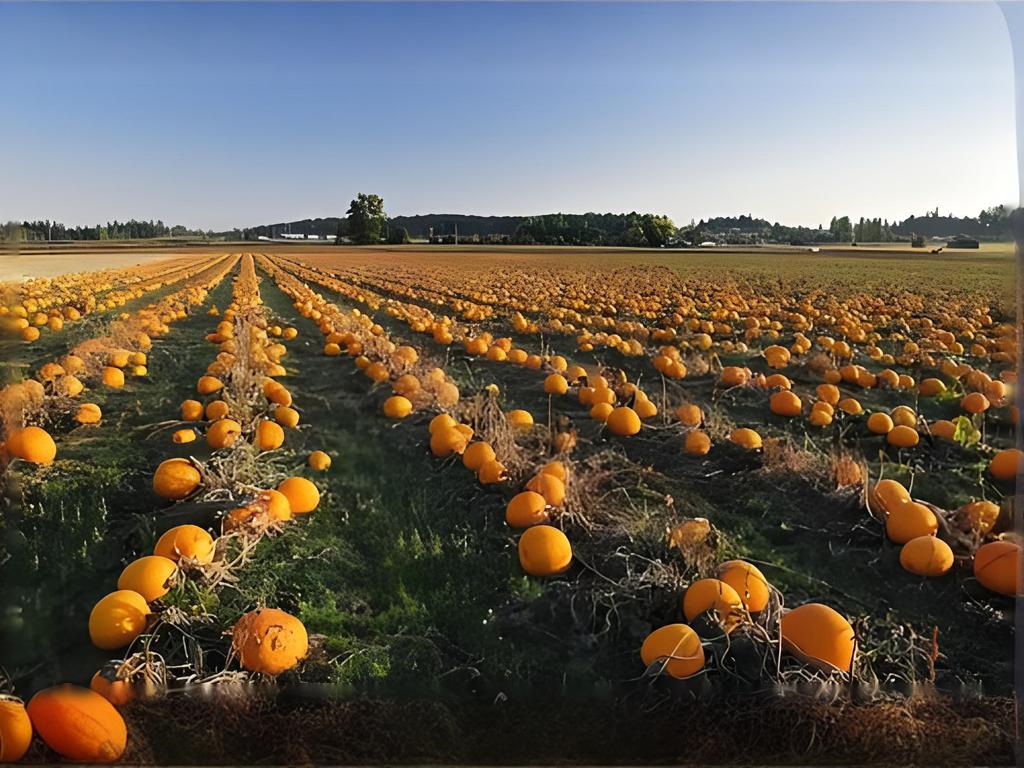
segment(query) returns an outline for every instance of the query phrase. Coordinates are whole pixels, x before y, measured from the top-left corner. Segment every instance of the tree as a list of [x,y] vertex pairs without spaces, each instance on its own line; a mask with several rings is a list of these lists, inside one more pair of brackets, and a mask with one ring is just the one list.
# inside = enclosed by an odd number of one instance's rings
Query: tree
[[390,230],[388,240],[388,244],[407,244],[411,242],[411,239],[408,230],[404,227],[396,227]]
[[650,247],[663,247],[676,235],[677,230],[671,219],[666,216],[659,216],[647,214],[642,217],[641,224],[647,243]]
[[351,201],[347,214],[348,234],[352,241],[358,244],[375,244],[380,242],[387,220],[383,205],[383,200],[379,195],[359,193],[356,199]]
[[852,241],[854,237],[853,226],[848,216],[844,216],[840,218],[833,218],[830,229],[836,242],[848,243]]

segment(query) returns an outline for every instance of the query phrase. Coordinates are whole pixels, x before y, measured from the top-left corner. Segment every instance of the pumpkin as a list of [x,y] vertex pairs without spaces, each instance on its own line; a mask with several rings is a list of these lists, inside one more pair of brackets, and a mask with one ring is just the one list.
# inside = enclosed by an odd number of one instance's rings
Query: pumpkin
[[813,407],[808,417],[808,421],[812,426],[821,427],[825,427],[831,424],[833,420],[833,414],[828,409],[832,407],[822,403],[817,403],[820,407]]
[[917,415],[913,409],[907,406],[902,405],[896,407],[891,410],[890,415],[895,426],[915,427],[917,423]]
[[461,454],[467,449],[468,439],[460,430],[453,427],[445,427],[438,430],[431,435],[430,442],[430,449],[435,456],[443,458],[455,453]]
[[979,392],[971,392],[963,397],[960,404],[962,409],[966,412],[972,414],[984,413],[991,405],[987,397],[983,394]]
[[642,420],[647,420],[657,415],[658,411],[654,403],[649,400],[646,396],[639,393],[634,403],[633,408],[637,415]]
[[570,542],[562,531],[549,525],[542,524],[529,527],[520,537],[517,548],[521,566],[527,574],[535,576],[549,576],[558,574],[566,570],[571,565],[572,553]]
[[956,432],[956,426],[952,421],[946,420],[937,420],[930,425],[930,430],[933,435],[940,438],[948,440],[953,440]]
[[614,406],[606,402],[600,402],[593,405],[589,412],[590,417],[599,422],[606,423],[614,410],[615,410]]
[[705,663],[705,658],[700,638],[692,628],[684,624],[671,624],[659,628],[650,633],[644,640],[640,652],[643,663],[648,668],[661,661],[658,670],[678,679],[684,679],[701,671]]
[[174,560],[158,555],[151,555],[138,558],[124,568],[117,582],[118,589],[133,591],[141,595],[148,603],[160,598],[168,592],[177,572],[177,566]]
[[869,498],[872,508],[888,514],[898,506],[912,500],[909,491],[900,483],[891,479],[881,479],[870,489]]
[[258,496],[255,503],[265,508],[271,519],[277,521],[287,521],[291,519],[293,511],[289,498],[278,490],[274,489],[270,489],[261,492]]
[[1020,545],[1006,540],[999,540],[981,546],[975,553],[973,567],[974,576],[985,588],[1006,596],[1018,596],[1018,591],[1022,558],[1024,551]]
[[918,392],[923,397],[935,397],[945,392],[947,388],[945,384],[942,380],[935,378],[925,378],[918,384]]
[[875,434],[882,435],[886,435],[893,430],[894,424],[891,417],[887,414],[879,412],[870,415],[867,420],[866,425],[869,431]]
[[172,435],[172,442],[175,444],[185,444],[193,442],[197,439],[197,435],[194,429],[188,428],[184,428],[175,431]]
[[279,405],[274,408],[274,418],[277,423],[283,427],[290,428],[294,428],[300,423],[300,416],[299,412],[290,406]]
[[771,395],[770,400],[770,409],[774,414],[789,417],[800,416],[802,409],[802,404],[799,396],[787,389],[783,389]]
[[563,462],[558,460],[552,460],[540,468],[539,473],[551,475],[556,477],[564,483],[568,480],[568,470]]
[[783,647],[804,661],[823,671],[839,670],[848,673],[852,665],[855,643],[853,629],[847,619],[830,607],[819,603],[808,603],[785,613],[780,621]]
[[705,578],[693,582],[684,594],[683,605],[684,614],[689,622],[706,612],[714,611],[716,620],[729,632],[742,620],[744,608],[743,603],[736,591],[728,584],[716,578]]
[[723,563],[718,567],[717,578],[731,587],[737,594],[749,613],[759,613],[767,606],[770,598],[770,587],[768,582],[761,571],[753,565],[742,560],[731,560]]
[[983,536],[990,533],[998,520],[1000,508],[997,504],[986,500],[978,500],[967,503],[957,510],[956,517],[958,522],[965,530],[974,531]]
[[1021,468],[1022,460],[1024,460],[1024,452],[1016,448],[1010,448],[999,451],[991,460],[988,468],[991,475],[998,480],[1005,481],[1014,481]]
[[819,401],[827,403],[832,406],[836,406],[839,402],[841,398],[840,389],[833,384],[825,383],[817,386],[815,391]]
[[229,406],[224,400],[213,400],[205,407],[205,416],[207,420],[212,422],[225,418],[229,415]]
[[677,418],[684,426],[695,427],[699,426],[703,420],[703,413],[699,406],[692,404],[685,404],[680,406],[674,411]]
[[562,505],[565,500],[566,491],[564,482],[559,478],[551,474],[541,472],[536,475],[528,482],[526,486],[528,490],[536,492],[543,496],[547,503],[554,507]]
[[112,763],[121,758],[127,743],[127,730],[124,720],[111,703],[95,691],[67,684],[42,690],[32,697],[27,707],[27,712],[36,731],[48,747],[70,761],[90,763]]
[[103,370],[101,376],[101,380],[104,385],[111,388],[122,388],[125,383],[125,377],[123,371],[119,368],[107,366]]
[[548,522],[549,518],[546,510],[547,502],[542,495],[532,490],[528,490],[515,495],[507,504],[505,518],[508,525],[515,528],[527,528],[534,525]]
[[277,405],[288,406],[292,405],[292,397],[290,392],[283,385],[276,381],[268,378],[265,381],[262,389],[265,397],[272,403]]
[[389,418],[399,420],[406,418],[412,412],[413,408],[411,401],[407,398],[401,395],[393,395],[384,402],[383,409],[384,414]]
[[919,442],[919,435],[917,431],[910,426],[902,425],[896,425],[886,436],[886,440],[889,445],[900,448],[906,448],[915,447]]
[[488,461],[481,465],[477,473],[478,482],[485,485],[500,483],[507,479],[506,468],[501,462],[495,459]]
[[528,431],[533,427],[534,423],[532,415],[527,411],[520,409],[516,409],[508,412],[507,417],[508,423],[516,429],[522,431]]
[[683,449],[687,454],[700,456],[705,455],[710,451],[711,445],[711,439],[705,432],[698,430],[689,431],[684,440],[684,444]]
[[200,472],[189,460],[182,458],[173,458],[164,461],[158,466],[153,478],[153,490],[161,498],[171,500],[181,500],[192,494],[199,487],[201,480]]
[[215,450],[230,447],[241,434],[241,425],[237,421],[227,418],[223,418],[216,421],[209,426],[206,435],[206,440],[209,446]]
[[233,650],[238,654],[240,665],[248,671],[271,675],[276,675],[293,668],[305,657],[308,651],[308,637],[306,629],[299,619],[279,609],[267,608],[245,613],[235,624],[232,631]]
[[24,703],[19,699],[13,697],[3,696],[0,700],[0,763],[7,764],[18,762],[24,755],[31,744],[33,732],[32,724]]
[[760,435],[754,430],[747,428],[740,428],[733,431],[730,435],[730,441],[748,450],[756,450],[762,448],[762,440]]
[[569,385],[565,377],[559,373],[552,373],[545,378],[544,383],[544,392],[550,395],[563,395],[568,391]]
[[332,461],[330,456],[323,451],[317,450],[310,453],[307,459],[307,465],[311,468],[317,471],[325,471],[330,468]]
[[626,406],[621,406],[613,409],[608,415],[606,422],[607,428],[613,435],[620,436],[633,436],[640,432],[641,428],[641,420],[638,414],[633,408]]
[[56,443],[46,430],[36,426],[28,426],[10,433],[7,440],[7,451],[13,456],[37,465],[50,465],[54,460],[57,453]]
[[912,539],[904,544],[900,552],[900,564],[906,570],[917,575],[927,577],[934,577],[943,575],[951,569],[954,563],[954,553],[948,544],[935,536],[929,535],[923,535]]
[[203,396],[212,394],[223,389],[224,384],[220,379],[214,376],[204,375],[198,379],[196,388],[198,393]]
[[111,665],[107,665],[93,675],[89,686],[91,690],[101,695],[116,707],[126,705],[135,698],[135,693],[132,685],[128,680],[117,678],[117,663]]
[[143,596],[131,590],[118,590],[103,597],[94,606],[89,616],[88,627],[91,641],[98,648],[105,650],[114,650],[128,645],[145,630],[150,612],[148,604]]
[[154,548],[154,554],[176,562],[182,558],[193,560],[201,564],[207,564],[213,561],[215,549],[215,544],[212,536],[204,529],[195,525],[185,524],[170,528],[159,538]]
[[256,431],[256,446],[260,452],[275,450],[281,447],[285,440],[285,435],[281,425],[273,421],[267,420],[261,420],[258,425]]
[[863,408],[859,401],[854,398],[843,398],[837,403],[837,407],[845,414],[853,416],[863,413]]
[[484,464],[495,459],[496,455],[494,450],[488,442],[482,441],[478,441],[470,444],[465,450],[462,455],[462,462],[465,467],[477,473]]
[[429,423],[429,433],[432,435],[439,430],[447,428],[454,428],[458,423],[453,417],[446,413],[441,413],[434,417],[433,417]]
[[292,513],[303,514],[315,511],[320,501],[320,493],[316,486],[310,481],[301,477],[290,477],[281,482],[276,489],[288,500]]
[[910,500],[895,505],[889,512],[886,522],[886,533],[889,539],[895,543],[904,544],[917,537],[934,535],[938,529],[938,520],[932,510],[920,503]]

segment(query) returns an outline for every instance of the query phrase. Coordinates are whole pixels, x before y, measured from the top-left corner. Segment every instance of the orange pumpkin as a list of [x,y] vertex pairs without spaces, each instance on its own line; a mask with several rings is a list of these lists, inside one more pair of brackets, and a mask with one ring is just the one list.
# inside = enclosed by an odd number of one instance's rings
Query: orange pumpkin
[[106,595],[97,602],[90,613],[88,627],[91,641],[98,648],[105,650],[114,650],[128,645],[145,630],[150,612],[148,604],[143,596],[135,592],[127,590],[119,590]]
[[527,574],[537,576],[550,576],[563,572],[570,566],[572,558],[572,550],[568,539],[562,531],[549,525],[540,524],[530,527],[520,537],[517,548],[521,566]]
[[31,744],[33,732],[31,721],[24,704],[20,699],[3,695],[0,699],[0,763],[8,764],[18,762],[24,755]]
[[316,486],[310,481],[301,477],[290,477],[281,482],[276,489],[288,500],[292,513],[297,514],[304,514],[314,511],[320,503],[320,493]]
[[108,700],[94,691],[71,685],[62,685],[40,691],[28,703],[27,712],[35,729],[47,746],[69,761],[91,763],[111,763],[121,758],[127,743],[127,728],[122,717]]
[[248,671],[271,675],[276,675],[293,668],[305,657],[308,651],[308,637],[306,629],[299,619],[279,609],[267,608],[245,613],[235,624],[232,632],[233,648],[238,655],[241,666]]
[[783,647],[806,662],[824,671],[839,670],[848,673],[852,665],[855,643],[853,629],[847,619],[830,607],[817,603],[808,603],[785,613],[780,621]]
[[656,629],[645,638],[641,648],[641,659],[648,669],[657,662],[661,662],[656,669],[678,679],[690,677],[703,669],[705,662],[705,658],[700,638],[692,628],[683,624],[671,624]]
[[153,488],[155,493],[162,498],[170,500],[181,500],[192,494],[199,487],[201,480],[200,472],[189,460],[182,458],[173,458],[164,461],[158,466],[153,478]]

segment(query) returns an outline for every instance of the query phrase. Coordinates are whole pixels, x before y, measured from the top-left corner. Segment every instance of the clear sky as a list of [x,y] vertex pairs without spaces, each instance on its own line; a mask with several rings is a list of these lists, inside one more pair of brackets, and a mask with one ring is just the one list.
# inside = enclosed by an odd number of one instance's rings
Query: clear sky
[[381,193],[390,214],[439,213],[514,214],[636,210],[668,213],[679,224],[714,215],[749,213],[792,224],[827,225],[832,215],[899,217],[932,209],[964,215],[1017,197],[1012,56],[1006,25],[998,7],[990,3],[330,4],[0,4],[0,220],[50,218],[77,225],[140,217],[215,229],[342,214],[357,191]]

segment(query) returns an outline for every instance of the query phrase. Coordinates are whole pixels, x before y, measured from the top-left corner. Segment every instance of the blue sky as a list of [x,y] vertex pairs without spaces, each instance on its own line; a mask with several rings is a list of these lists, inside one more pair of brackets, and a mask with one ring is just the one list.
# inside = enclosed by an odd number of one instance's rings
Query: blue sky
[[964,215],[1017,197],[1012,51],[1000,8],[990,3],[308,4],[0,4],[0,140],[6,165],[0,189],[0,219],[51,218],[77,224],[136,217],[217,229],[342,213],[357,191],[380,193],[390,214],[457,212],[488,214],[641,210],[668,213],[679,223],[712,215],[750,213],[786,223],[827,224],[832,215],[899,217],[933,208]]

